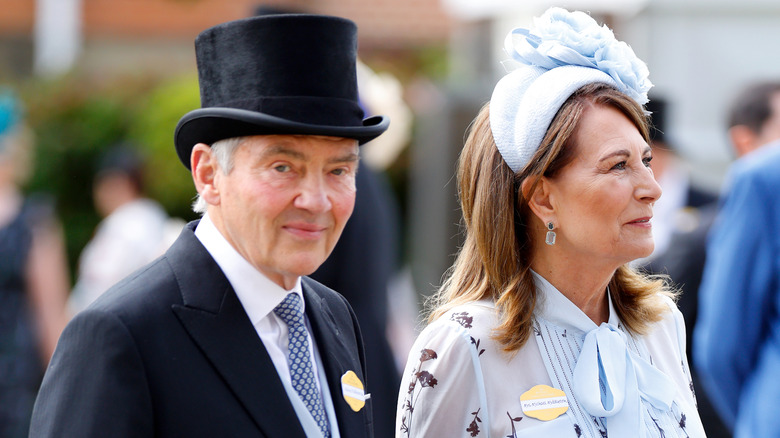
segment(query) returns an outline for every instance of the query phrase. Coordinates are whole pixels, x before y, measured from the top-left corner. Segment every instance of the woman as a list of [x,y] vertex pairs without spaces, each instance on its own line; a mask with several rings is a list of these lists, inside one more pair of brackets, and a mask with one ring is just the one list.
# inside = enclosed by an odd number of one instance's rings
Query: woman
[[626,263],[652,253],[651,208],[662,193],[651,172],[647,122],[643,107],[650,84],[644,64],[605,27],[599,27],[588,15],[554,8],[535,21],[535,30],[515,29],[507,38],[507,50],[522,66],[499,81],[489,102],[476,118],[461,155],[457,176],[467,239],[435,300],[430,325],[421,333],[411,352],[400,391],[396,431],[398,437],[580,437],[694,437],[705,436],[696,410],[686,358],[683,321],[662,281],[649,279],[631,270]]
[[49,204],[37,198],[24,198],[17,187],[29,169],[29,150],[32,146],[30,134],[21,122],[18,102],[10,92],[0,90],[0,437],[27,437],[33,404],[46,366],[54,350],[59,335],[67,321],[65,305],[69,284],[62,234],[53,217]]

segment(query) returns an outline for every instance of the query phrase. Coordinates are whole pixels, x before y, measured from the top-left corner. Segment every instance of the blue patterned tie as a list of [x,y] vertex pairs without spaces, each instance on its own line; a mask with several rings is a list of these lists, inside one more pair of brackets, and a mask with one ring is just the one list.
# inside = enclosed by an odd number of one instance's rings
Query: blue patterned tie
[[273,310],[288,326],[289,334],[288,357],[288,363],[290,370],[292,385],[306,406],[326,438],[330,436],[327,418],[316,382],[309,350],[309,345],[300,296],[296,293],[289,293],[283,301]]

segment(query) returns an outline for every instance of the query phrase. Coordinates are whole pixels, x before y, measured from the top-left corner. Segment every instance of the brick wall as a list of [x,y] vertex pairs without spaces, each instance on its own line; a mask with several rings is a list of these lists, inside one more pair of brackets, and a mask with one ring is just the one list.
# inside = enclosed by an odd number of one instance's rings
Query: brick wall
[[34,0],[0,0],[0,36],[13,36],[27,34],[31,34],[33,27]]
[[[106,76],[116,72],[171,73],[194,70],[192,43],[195,37],[201,30],[226,21],[247,17],[261,4],[303,11],[341,16],[351,19],[358,24],[361,55],[378,56],[380,64],[383,56],[393,58],[392,69],[397,69],[420,46],[440,46],[445,45],[454,22],[443,11],[438,0],[272,0],[266,3],[255,0],[81,0],[83,9],[84,46],[78,63],[80,70]],[[17,75],[31,74],[35,0],[0,0],[0,73],[11,70]]]
[[[82,0],[85,38],[168,38],[192,40],[199,31],[216,24],[249,15],[260,2],[256,0]],[[277,0],[274,5],[319,13],[338,15],[353,19],[359,26],[361,43],[373,46],[400,47],[446,41],[452,23],[450,18],[442,11],[438,0]],[[0,0],[0,35],[31,34],[33,26],[34,0]]]

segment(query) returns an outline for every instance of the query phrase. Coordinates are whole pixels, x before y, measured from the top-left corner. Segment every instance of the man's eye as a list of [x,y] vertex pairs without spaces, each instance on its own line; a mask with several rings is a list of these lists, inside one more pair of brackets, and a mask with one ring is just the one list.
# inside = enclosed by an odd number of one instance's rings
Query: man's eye
[[276,170],[276,171],[281,173],[286,172],[290,170],[290,166],[288,165],[278,165],[273,168]]

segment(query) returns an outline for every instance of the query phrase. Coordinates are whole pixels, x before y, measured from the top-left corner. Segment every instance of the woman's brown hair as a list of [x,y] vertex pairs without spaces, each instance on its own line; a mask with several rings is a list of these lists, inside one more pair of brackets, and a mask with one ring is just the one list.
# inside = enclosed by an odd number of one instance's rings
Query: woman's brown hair
[[[530,228],[531,212],[520,188],[524,180],[535,181],[541,176],[553,177],[574,158],[576,148],[572,141],[574,131],[587,105],[605,105],[624,113],[648,142],[648,123],[642,107],[625,95],[606,85],[590,84],[579,89],[563,104],[553,120],[540,146],[528,164],[519,173],[514,173],[504,161],[497,148],[491,131],[488,104],[483,107],[473,122],[459,160],[457,178],[462,211],[465,240],[441,287],[428,304],[432,308],[429,319],[433,321],[455,306],[483,299],[493,300],[499,310],[501,321],[494,335],[509,353],[521,348],[530,337],[537,294],[531,268],[532,248],[537,242],[532,241]],[[631,332],[644,333],[650,323],[660,320],[667,307],[659,297],[659,293],[670,295],[663,280],[645,276],[624,265],[617,269],[609,284],[614,307],[620,319]]]

